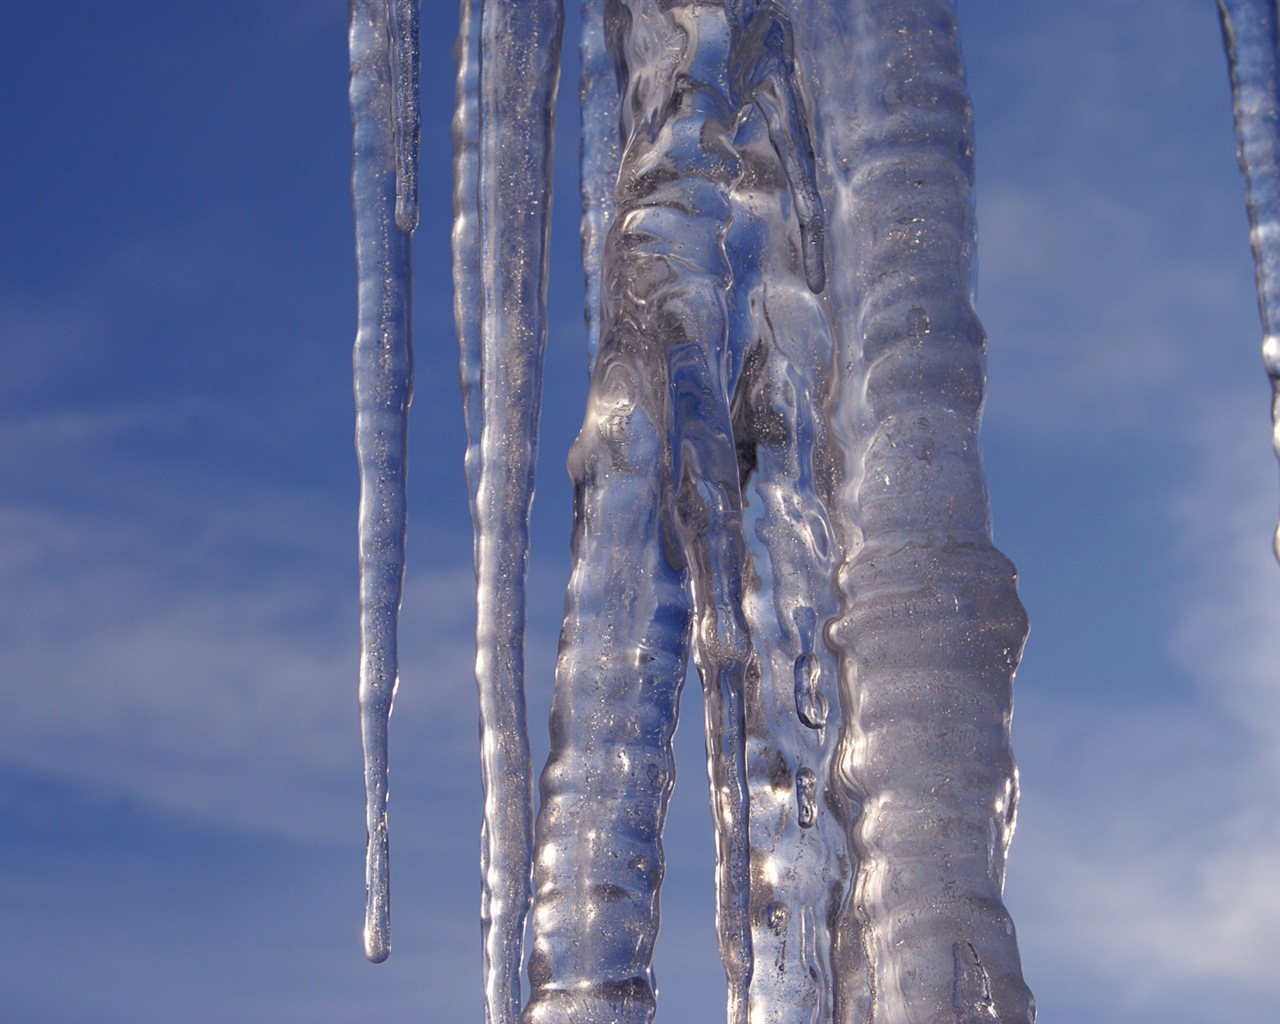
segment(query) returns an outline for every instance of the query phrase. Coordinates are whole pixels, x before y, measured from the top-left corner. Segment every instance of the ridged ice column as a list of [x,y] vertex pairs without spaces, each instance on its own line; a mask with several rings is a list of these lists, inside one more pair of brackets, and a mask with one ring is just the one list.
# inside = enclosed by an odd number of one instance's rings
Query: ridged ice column
[[[1245,177],[1260,310],[1264,333],[1262,356],[1272,390],[1273,447],[1280,458],[1280,41],[1275,0],[1220,0],[1218,5],[1230,67],[1240,166]],[[1275,555],[1280,560],[1280,527],[1272,537]]]
[[574,558],[552,710],[552,749],[541,783],[529,1021],[649,1021],[654,1013],[652,950],[658,927],[658,890],[663,868],[660,834],[675,771],[670,746],[688,649],[699,667],[707,710],[707,748],[717,849],[717,912],[722,956],[728,974],[732,1020],[744,1014],[750,959],[743,683],[750,641],[741,608],[744,559],[739,478],[729,402],[742,366],[729,345],[727,302],[733,275],[723,247],[732,212],[728,192],[739,168],[729,138],[734,118],[728,78],[731,25],[722,6],[637,0],[610,6],[604,28],[622,70],[622,153],[616,189],[616,214],[604,244],[601,334],[584,423],[569,458],[575,489]]
[[844,611],[828,633],[839,654],[844,721],[838,776],[855,811],[850,838],[858,861],[855,891],[838,924],[838,1020],[880,1022],[1029,1021],[1035,1006],[1022,977],[1013,925],[1001,899],[1005,854],[1013,828],[1017,783],[1010,747],[1011,683],[1027,629],[1012,566],[993,546],[977,434],[984,387],[984,334],[970,303],[975,243],[971,120],[951,3],[875,0],[850,5],[836,17],[855,44],[846,56],[845,127],[831,129],[825,143],[848,172],[833,179],[832,261],[851,275],[842,298],[845,374],[837,416],[847,453],[841,523],[846,557],[838,576]]

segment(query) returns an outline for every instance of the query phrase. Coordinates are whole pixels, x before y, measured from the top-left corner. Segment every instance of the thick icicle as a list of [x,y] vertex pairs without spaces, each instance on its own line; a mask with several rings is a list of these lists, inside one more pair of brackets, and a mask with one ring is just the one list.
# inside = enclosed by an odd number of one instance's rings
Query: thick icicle
[[[1280,458],[1280,62],[1277,9],[1274,0],[1220,0],[1218,5],[1231,73],[1239,160],[1245,179],[1260,310],[1264,333],[1262,355],[1272,388],[1273,447]],[[1273,549],[1280,560],[1280,526],[1273,537]]]
[[834,13],[839,21],[809,30],[803,40],[828,86],[823,141],[832,199],[827,238],[830,263],[848,270],[832,298],[842,335],[843,390],[835,421],[847,453],[840,516],[846,558],[838,576],[844,611],[827,633],[839,653],[844,720],[837,778],[848,797],[858,871],[854,893],[837,926],[837,1020],[1029,1022],[1035,1006],[1022,977],[1012,922],[1001,901],[1005,853],[1013,828],[1017,780],[1009,743],[1012,678],[1027,630],[1011,564],[993,547],[977,435],[984,383],[984,335],[970,304],[974,248],[971,121],[951,3],[864,0]]
[[[460,144],[456,168],[455,272],[461,277],[479,270],[479,402],[475,408],[475,322],[469,309],[458,317],[463,356],[463,392],[468,414],[477,580],[477,684],[479,689],[484,817],[481,840],[482,894],[486,1021],[512,1024],[520,1014],[523,931],[530,901],[532,830],[532,781],[523,684],[523,635],[525,622],[529,511],[532,500],[546,323],[546,286],[553,114],[558,78],[563,9],[560,0],[483,0],[479,30],[478,98],[473,109],[470,88],[475,51],[467,24],[460,55],[460,102],[455,127]],[[476,290],[465,284],[458,303],[475,302]],[[475,247],[478,209],[478,260]]]
[[723,247],[731,213],[728,191],[739,170],[730,139],[735,117],[728,74],[731,26],[722,7],[638,0],[609,7],[605,30],[616,66],[626,69],[617,213],[605,242],[601,335],[584,424],[569,458],[575,489],[574,567],[557,671],[550,758],[542,777],[529,1021],[649,1021],[655,1012],[651,958],[658,925],[658,887],[662,872],[661,828],[674,773],[671,748],[689,628],[706,699],[708,761],[717,843],[717,905],[722,955],[729,978],[731,1019],[744,1019],[750,960],[743,686],[750,641],[741,609],[744,560],[738,468],[729,403],[741,373],[741,353],[731,352],[726,305],[733,276]]
[[360,667],[361,728],[365,763],[367,838],[365,950],[370,961],[382,962],[390,951],[387,816],[387,726],[397,682],[397,624],[402,591],[406,513],[405,496],[405,441],[412,386],[411,315],[411,235],[396,226],[396,153],[389,23],[386,0],[356,0],[350,5],[350,98],[354,135],[352,190],[355,211],[359,309],[354,355],[357,448],[361,480],[360,516],[360,583],[362,647]]

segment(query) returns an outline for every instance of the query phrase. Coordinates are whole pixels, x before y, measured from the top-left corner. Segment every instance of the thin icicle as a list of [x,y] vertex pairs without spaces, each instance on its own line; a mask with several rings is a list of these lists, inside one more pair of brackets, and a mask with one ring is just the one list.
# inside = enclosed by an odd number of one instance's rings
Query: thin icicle
[[[481,400],[482,353],[481,340],[483,314],[480,243],[479,174],[479,64],[480,19],[476,2],[461,0],[459,35],[454,48],[457,65],[455,112],[452,124],[453,160],[453,199],[452,258],[455,326],[459,342],[459,380],[468,438],[464,464],[473,523],[477,521],[476,503],[482,427]],[[478,559],[478,545],[473,557]]]
[[605,38],[605,0],[583,0],[581,10],[580,64],[581,68],[580,94],[582,129],[580,144],[580,178],[582,207],[581,248],[585,285],[585,314],[587,326],[588,373],[594,364],[599,345],[601,324],[603,264],[605,240],[616,213],[615,191],[621,155],[619,133],[620,101],[618,75]]
[[405,442],[412,387],[411,314],[411,236],[395,226],[396,170],[389,25],[386,0],[356,0],[350,5],[350,99],[354,136],[352,188],[355,211],[359,309],[354,355],[357,449],[361,480],[359,527],[361,620],[360,705],[365,768],[367,839],[365,950],[370,961],[381,962],[390,952],[387,814],[387,727],[397,682],[397,627],[403,580],[406,513],[405,494]]
[[[1277,9],[1275,0],[1220,0],[1218,5],[1231,73],[1239,160],[1245,178],[1260,311],[1264,333],[1262,356],[1272,389],[1273,445],[1280,458],[1280,63]],[[1275,555],[1280,560],[1280,526],[1272,538]]]
[[402,231],[412,232],[418,224],[418,172],[420,125],[419,95],[420,63],[419,40],[419,0],[389,0],[390,62],[392,75],[394,139],[396,163],[396,194],[395,217],[397,227]]
[[[551,154],[563,15],[561,0],[483,0],[479,28],[478,130],[473,131],[469,80],[472,49],[469,26],[460,73],[458,216],[455,239],[459,275],[479,270],[480,327],[479,424],[473,406],[474,322],[466,312],[460,320],[464,392],[473,446],[479,431],[479,456],[472,468],[477,580],[477,684],[479,688],[484,819],[481,842],[486,1021],[513,1024],[520,1012],[523,932],[531,894],[532,783],[523,680],[523,664],[529,513],[532,500],[546,328],[546,294]],[[475,261],[473,211],[479,210],[479,262]],[[474,301],[477,292],[465,288],[458,302]],[[476,173],[476,204],[470,201],[472,173]],[[478,139],[478,163],[474,156],[471,139]]]

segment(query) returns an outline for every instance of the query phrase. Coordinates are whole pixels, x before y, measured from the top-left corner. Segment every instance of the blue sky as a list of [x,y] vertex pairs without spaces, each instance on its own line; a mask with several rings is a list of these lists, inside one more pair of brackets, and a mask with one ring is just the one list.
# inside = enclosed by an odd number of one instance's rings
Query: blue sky
[[[480,807],[471,651],[471,569],[448,260],[453,3],[424,0],[423,207],[415,245],[417,382],[410,437],[410,532],[401,689],[392,723],[393,957],[378,967],[361,957],[363,823],[356,716],[356,480],[349,364],[355,317],[344,4],[5,4],[0,127],[0,631],[0,1021],[470,1021],[480,1019],[477,850]],[[1024,790],[1006,890],[1043,1023],[1273,1020],[1280,993],[1273,957],[1280,940],[1280,576],[1268,550],[1278,493],[1225,62],[1212,3],[959,2],[977,128],[981,314],[991,338],[984,443],[998,545],[1016,562],[1033,627],[1017,685],[1014,739]],[[534,522],[529,668],[535,758],[541,759],[570,522],[564,457],[582,409],[585,364],[576,242],[576,68],[567,61],[562,106],[543,446]],[[711,920],[711,839],[698,728],[682,728],[659,956],[660,1022],[719,1020],[724,997]],[[686,692],[685,719],[700,721],[697,688]]]

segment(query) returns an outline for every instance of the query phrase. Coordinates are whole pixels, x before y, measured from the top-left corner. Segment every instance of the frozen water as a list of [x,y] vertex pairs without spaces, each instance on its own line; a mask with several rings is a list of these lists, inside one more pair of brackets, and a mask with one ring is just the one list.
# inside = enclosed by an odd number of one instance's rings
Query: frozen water
[[1008,736],[1012,676],[1027,628],[1009,563],[992,547],[976,439],[984,339],[969,302],[973,245],[971,130],[951,8],[946,4],[701,4],[628,0],[584,12],[584,119],[583,188],[589,334],[598,337],[586,418],[569,460],[576,494],[573,558],[536,836],[529,1021],[652,1019],[662,825],[674,770],[670,749],[687,655],[703,678],[712,811],[717,825],[717,909],[731,1020],[1029,1019],[1034,1011],[1000,893],[1017,792]]
[[[359,294],[358,328],[354,352],[357,449],[361,482],[359,526],[361,627],[360,701],[365,770],[367,837],[365,953],[374,962],[384,961],[390,950],[387,812],[387,727],[397,683],[397,630],[403,578],[406,519],[405,489],[407,416],[412,389],[410,233],[397,226],[397,136],[416,138],[416,128],[410,131],[393,115],[392,47],[386,0],[355,0],[350,9],[350,101],[354,131],[353,190]],[[416,31],[409,25],[404,33],[416,40]]]
[[484,807],[481,858],[486,1020],[513,1023],[520,1012],[524,928],[529,906],[532,833],[532,779],[524,697],[523,662],[529,515],[533,492],[546,320],[547,253],[550,207],[550,167],[563,12],[559,0],[485,0],[478,13],[465,4],[459,43],[459,108],[457,118],[455,276],[460,285],[457,309],[469,437],[468,474],[474,523],[477,588],[477,679],[481,722],[481,761]]
[[[572,567],[556,672],[549,752],[534,826],[523,682],[524,589],[544,341],[551,139],[563,14],[558,0],[463,0],[455,126],[455,284],[478,591],[477,659],[485,810],[482,852],[486,1016],[491,1022],[652,1021],[664,820],[676,770],[671,744],[689,658],[703,684],[708,778],[716,838],[717,921],[730,1021],[1030,1021],[1035,1014],[1001,892],[1018,788],[1009,742],[1012,679],[1027,630],[1011,564],[993,548],[977,436],[984,386],[984,336],[973,310],[972,131],[951,3],[892,0],[586,0],[583,6],[582,235],[591,380],[585,419],[568,459],[575,489]],[[394,636],[403,543],[403,436],[408,397],[408,233],[415,221],[416,64],[411,2],[378,0],[351,8],[361,319],[357,348],[366,641],[361,681],[370,787],[370,956],[386,956],[385,727],[395,680]],[[532,894],[529,1001],[522,1009],[519,969]]]

